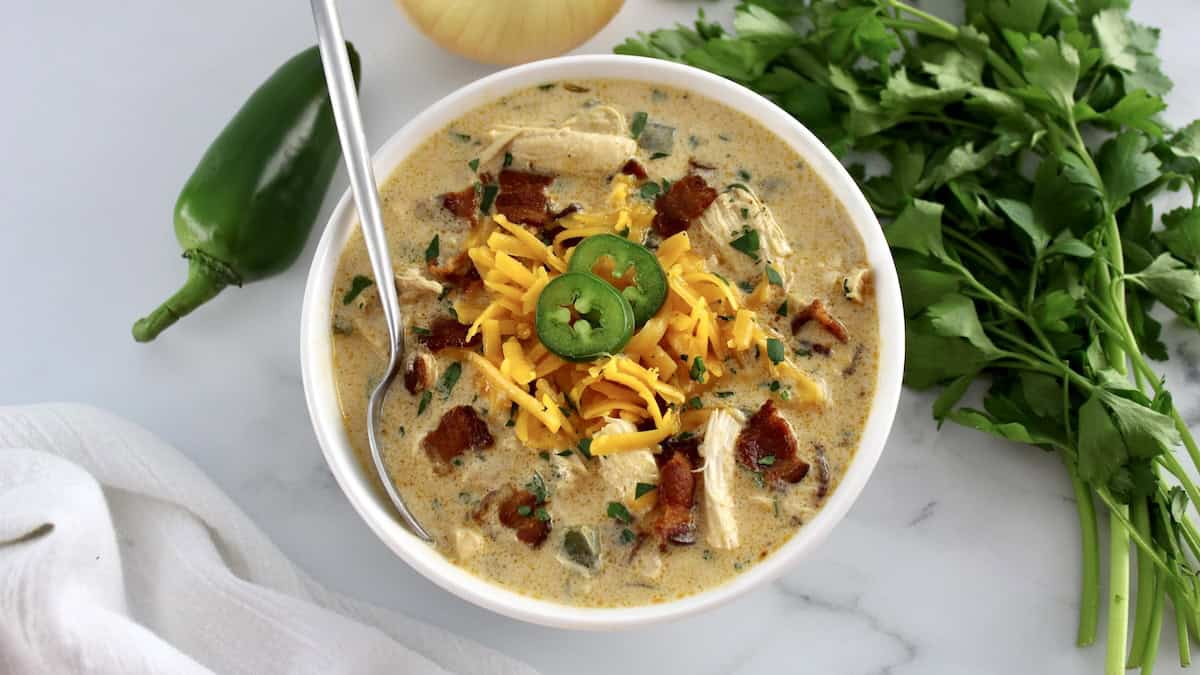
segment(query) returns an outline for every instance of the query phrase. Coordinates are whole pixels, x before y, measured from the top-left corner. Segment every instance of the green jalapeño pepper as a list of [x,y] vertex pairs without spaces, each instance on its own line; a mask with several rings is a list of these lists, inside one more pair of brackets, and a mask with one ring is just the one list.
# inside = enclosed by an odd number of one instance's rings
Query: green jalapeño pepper
[[633,311],[627,299],[615,288],[604,280],[588,272],[568,272],[550,281],[539,296],[535,321],[538,337],[548,350],[565,359],[572,361],[589,361],[604,355],[618,353],[631,338],[634,326]]
[[[174,230],[188,263],[188,277],[181,289],[132,327],[133,337],[140,342],[148,341],[230,285],[238,286],[279,273],[290,265],[302,251],[338,162],[340,149],[320,55],[315,45],[291,58],[257,88],[208,149],[180,193],[174,209]],[[359,57],[352,45],[346,43],[356,84],[360,81]]]
[[569,271],[592,272],[597,262],[604,257],[611,258],[614,264],[612,275],[619,280],[632,268],[635,275],[634,282],[621,291],[632,306],[636,326],[640,326],[653,316],[663,304],[667,296],[667,281],[663,270],[654,254],[643,246],[618,236],[609,234],[601,234],[586,238],[574,249],[569,265]]

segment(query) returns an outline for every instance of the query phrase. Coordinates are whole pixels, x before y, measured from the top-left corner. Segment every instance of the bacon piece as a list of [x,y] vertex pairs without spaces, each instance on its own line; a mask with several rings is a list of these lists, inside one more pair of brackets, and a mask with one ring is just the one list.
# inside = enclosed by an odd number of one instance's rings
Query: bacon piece
[[429,368],[428,361],[429,357],[423,354],[416,354],[408,364],[404,372],[404,385],[407,391],[411,394],[415,394],[429,386]]
[[696,539],[696,529],[693,515],[694,495],[696,481],[692,469],[692,464],[687,458],[686,453],[677,451],[662,466],[660,472],[657,502],[655,509],[658,515],[653,522],[653,532],[659,539],[661,548],[665,549],[668,542],[679,544],[693,544]]
[[791,323],[791,330],[794,335],[810,320],[815,320],[829,333],[839,341],[845,344],[848,340],[848,333],[845,327],[836,319],[830,315],[820,299],[814,299],[808,306],[796,312]]
[[654,228],[664,238],[688,229],[692,220],[699,217],[717,197],[716,190],[708,186],[701,176],[690,174],[671,184],[667,192],[659,194],[655,200],[656,214],[653,221]]
[[553,177],[504,169],[499,176],[500,191],[495,201],[495,209],[512,222],[541,227],[547,224],[551,219],[545,188],[553,181]]
[[460,323],[454,318],[447,316],[435,318],[427,334],[418,335],[418,342],[435,353],[447,348],[460,348],[477,346],[480,342],[480,338],[477,334],[469,342],[466,338],[469,327]]
[[[700,439],[692,435],[688,436],[679,435],[668,438],[660,443],[661,451],[655,456],[661,468],[676,453],[682,453],[692,466],[700,465],[701,461],[699,451]],[[653,428],[653,420],[650,420],[650,428]]]
[[[546,503],[539,504],[536,496],[525,490],[511,489],[510,493],[501,503],[498,510],[499,520],[505,526],[515,530],[518,539],[533,548],[538,547],[548,536],[550,529],[550,522],[539,519],[536,515],[537,508],[545,508]],[[527,516],[521,513],[526,510]]]
[[474,226],[477,216],[476,190],[473,185],[456,192],[451,192],[441,195],[442,206],[456,217],[466,219]]
[[645,180],[648,174],[647,173],[640,163],[639,163],[634,159],[629,159],[623,166],[621,169],[622,174],[633,176],[639,180]]
[[494,441],[486,423],[471,406],[458,406],[444,413],[435,430],[424,437],[421,443],[422,449],[437,463],[448,471],[448,464],[455,458],[470,450],[477,450],[491,447]]
[[[766,479],[772,482],[784,482],[795,483],[803,480],[809,470],[809,464],[797,456],[797,443],[790,425],[779,413],[769,398],[749,420],[738,436],[736,446],[737,461],[743,466],[753,471],[762,471]],[[764,458],[769,463],[763,464]]]
[[445,265],[437,265],[431,262],[428,266],[429,273],[440,281],[458,288],[468,288],[474,284],[482,282],[477,270],[472,263],[466,251],[461,251],[450,258]]

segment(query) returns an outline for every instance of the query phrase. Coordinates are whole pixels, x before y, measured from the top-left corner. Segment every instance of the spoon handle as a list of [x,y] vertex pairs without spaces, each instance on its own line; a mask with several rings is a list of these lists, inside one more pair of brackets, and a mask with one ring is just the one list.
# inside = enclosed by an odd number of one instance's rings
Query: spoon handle
[[381,423],[383,402],[403,358],[405,347],[401,313],[374,174],[367,148],[351,67],[336,7],[335,0],[311,0],[319,47],[337,128],[363,235],[390,338],[390,352],[387,370],[372,392],[367,408],[368,438],[376,472],[390,499],[410,532],[429,543],[432,538],[411,512],[391,479],[383,459],[379,428]]
[[350,185],[360,219],[364,238],[393,346],[403,347],[398,298],[394,284],[386,282],[393,277],[393,272],[375,179],[366,142],[349,59],[345,47],[345,41],[334,0],[311,0],[319,46]]

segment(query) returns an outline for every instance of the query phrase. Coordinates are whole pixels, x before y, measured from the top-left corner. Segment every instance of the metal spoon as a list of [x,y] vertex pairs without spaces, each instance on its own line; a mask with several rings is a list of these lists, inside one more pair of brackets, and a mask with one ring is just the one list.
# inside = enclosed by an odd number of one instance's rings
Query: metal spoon
[[413,534],[428,542],[433,540],[408,508],[392,481],[382,457],[379,429],[383,404],[387,391],[403,361],[405,350],[403,324],[375,179],[366,144],[352,72],[336,7],[335,0],[311,0],[319,47],[350,184],[359,216],[366,246],[389,334],[390,353],[387,369],[371,394],[368,407],[368,435],[371,454],[379,477],[404,523]]

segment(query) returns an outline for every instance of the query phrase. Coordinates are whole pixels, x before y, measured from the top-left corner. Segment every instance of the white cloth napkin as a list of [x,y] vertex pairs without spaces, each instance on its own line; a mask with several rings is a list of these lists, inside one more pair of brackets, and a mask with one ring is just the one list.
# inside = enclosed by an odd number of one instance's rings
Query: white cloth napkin
[[491,675],[531,674],[533,669],[465,639],[405,617],[344,598],[321,587],[296,568],[218,488],[178,452],[141,428],[93,408],[71,404],[0,408],[0,674],[53,673],[171,673],[242,673],[253,675],[312,673],[475,673]]

